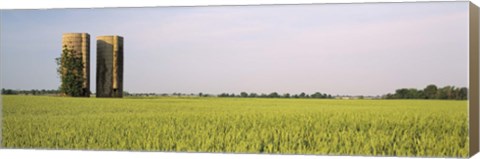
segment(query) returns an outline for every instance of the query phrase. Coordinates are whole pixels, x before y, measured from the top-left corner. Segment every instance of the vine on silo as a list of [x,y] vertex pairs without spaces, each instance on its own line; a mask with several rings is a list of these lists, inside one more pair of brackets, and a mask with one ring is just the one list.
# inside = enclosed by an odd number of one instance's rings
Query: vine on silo
[[74,49],[69,49],[65,44],[63,47],[61,56],[55,59],[57,66],[57,72],[60,77],[61,81],[61,86],[60,84],[59,90],[61,93],[63,95],[75,97],[83,96],[86,92],[82,88],[84,80],[83,75],[83,66],[82,57],[77,54]]

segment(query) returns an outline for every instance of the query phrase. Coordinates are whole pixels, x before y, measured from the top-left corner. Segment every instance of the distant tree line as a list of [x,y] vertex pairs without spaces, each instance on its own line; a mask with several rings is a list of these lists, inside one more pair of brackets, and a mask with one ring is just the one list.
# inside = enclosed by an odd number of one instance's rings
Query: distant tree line
[[222,93],[216,96],[219,97],[231,97],[250,98],[317,98],[324,99],[333,98],[335,97],[329,94],[317,92],[312,94],[307,94],[303,92],[299,94],[288,94],[290,93],[281,94],[274,92],[267,94],[262,93],[262,94],[253,93],[241,92],[240,94],[236,94],[232,93],[231,94],[227,93]]
[[18,90],[8,89],[2,88],[1,93],[1,94],[8,95],[57,95],[61,92],[58,90],[48,90],[44,89],[38,90],[40,89],[24,90]]
[[462,100],[466,100],[468,97],[468,89],[465,87],[461,87],[447,86],[440,88],[439,88],[435,85],[431,84],[426,87],[422,90],[418,90],[414,88],[405,88],[397,89],[394,94],[389,93],[384,96],[385,99],[443,99]]
[[[447,86],[440,88],[435,85],[431,84],[424,88],[419,90],[414,88],[405,88],[397,89],[394,93],[390,93],[382,96],[381,98],[386,99],[443,99],[460,100],[464,100],[468,99],[468,89],[464,87]],[[338,97],[340,96],[333,96],[329,94],[317,92],[312,94],[301,93],[299,94],[288,94],[290,93],[281,94],[274,92],[267,94],[263,94],[242,92],[238,94],[232,93],[222,93],[217,95],[204,93],[200,93],[196,94],[192,93],[174,93],[170,94],[164,93],[160,94],[154,93],[131,93],[124,91],[124,96],[143,97],[167,96],[184,97],[223,97],[246,98],[304,98],[325,99],[329,99]],[[8,95],[58,95],[62,93],[61,91],[52,89],[53,90],[42,89],[22,90],[18,90],[8,89],[2,88],[1,94]],[[363,99],[363,96],[359,96],[358,100],[359,99]]]
[[225,97],[246,98],[326,98],[324,99],[331,98],[335,98],[335,97],[329,94],[317,92],[312,94],[301,93],[299,94],[288,94],[290,93],[281,94],[274,92],[267,94],[261,93],[263,94],[253,93],[241,92],[240,94],[230,93],[223,93],[216,95],[212,94],[204,93],[201,92],[196,94],[192,93],[170,93],[172,94],[164,93],[159,93],[161,94],[153,93],[132,93],[124,92],[125,97],[126,96],[139,97],[152,97],[156,96],[173,97]]
[[154,97],[158,96],[165,97],[212,97],[215,95],[201,93],[197,94],[191,93],[170,93],[172,94],[164,93],[131,93],[124,91],[124,96],[139,97]]

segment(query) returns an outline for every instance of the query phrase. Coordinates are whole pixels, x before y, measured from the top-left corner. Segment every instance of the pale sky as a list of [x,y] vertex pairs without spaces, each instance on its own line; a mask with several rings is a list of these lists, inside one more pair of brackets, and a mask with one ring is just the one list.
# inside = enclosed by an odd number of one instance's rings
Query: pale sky
[[423,88],[430,83],[439,86],[451,85],[463,87],[468,85],[468,2],[429,2],[425,3],[390,3],[246,6],[127,8],[105,9],[6,10],[1,11],[0,27],[1,83],[3,88],[18,89],[56,89],[60,84],[54,59],[60,55],[62,33],[71,32],[88,32],[91,37],[91,90],[95,92],[96,66],[96,36],[117,34],[124,37],[124,90],[131,92],[181,93],[238,93],[243,91],[261,93],[277,92],[282,93],[313,93],[318,91],[335,95],[380,95],[392,92],[399,88]]

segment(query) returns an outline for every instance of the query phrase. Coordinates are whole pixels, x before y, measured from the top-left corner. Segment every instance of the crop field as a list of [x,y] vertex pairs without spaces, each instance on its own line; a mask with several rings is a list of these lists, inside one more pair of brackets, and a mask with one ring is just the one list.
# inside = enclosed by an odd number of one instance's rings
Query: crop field
[[452,157],[468,157],[468,136],[467,101],[443,100],[344,100],[322,99],[271,99],[249,98],[178,98],[170,97],[147,99],[134,99],[130,98],[118,99],[77,98],[36,96],[3,96],[2,145],[7,148],[72,149],[152,151],[213,152],[303,154],[346,155],[378,155]]

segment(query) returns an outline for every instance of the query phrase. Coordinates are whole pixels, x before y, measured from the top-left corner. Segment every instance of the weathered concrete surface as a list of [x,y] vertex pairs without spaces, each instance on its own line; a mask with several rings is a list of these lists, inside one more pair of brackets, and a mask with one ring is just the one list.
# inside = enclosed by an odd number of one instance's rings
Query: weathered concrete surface
[[67,45],[67,48],[72,49],[74,50],[77,56],[81,56],[82,57],[83,67],[83,76],[84,80],[82,88],[85,93],[81,96],[89,97],[90,95],[90,35],[87,33],[64,33],[62,37],[62,48]]
[[97,57],[96,92],[96,97],[123,97],[123,37],[115,35],[113,36],[101,36],[97,37]]

